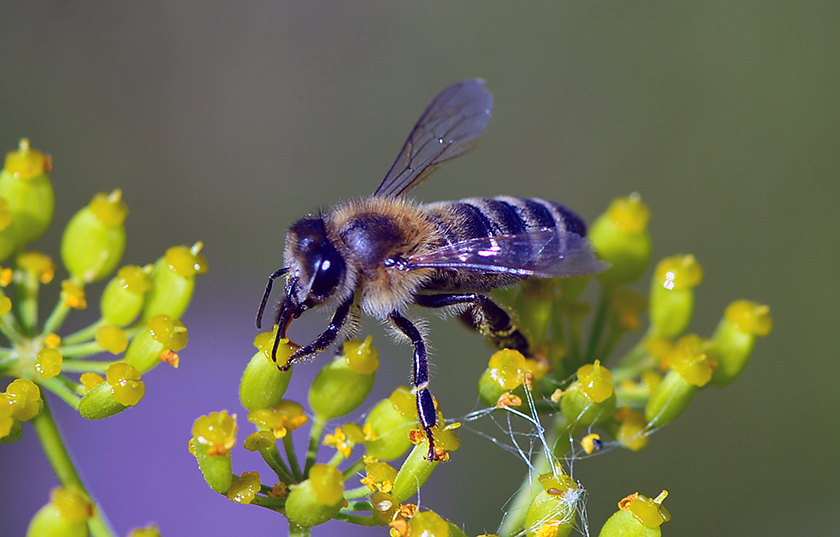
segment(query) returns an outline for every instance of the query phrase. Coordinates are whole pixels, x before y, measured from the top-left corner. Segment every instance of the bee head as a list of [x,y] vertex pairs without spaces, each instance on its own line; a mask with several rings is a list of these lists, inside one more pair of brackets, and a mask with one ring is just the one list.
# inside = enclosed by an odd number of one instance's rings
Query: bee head
[[309,218],[298,219],[289,229],[286,236],[286,256],[289,269],[289,277],[287,281],[286,296],[281,306],[279,320],[281,331],[281,337],[285,337],[285,329],[293,318],[297,318],[305,311],[329,300],[345,281],[346,265],[341,255],[329,240],[323,218]]

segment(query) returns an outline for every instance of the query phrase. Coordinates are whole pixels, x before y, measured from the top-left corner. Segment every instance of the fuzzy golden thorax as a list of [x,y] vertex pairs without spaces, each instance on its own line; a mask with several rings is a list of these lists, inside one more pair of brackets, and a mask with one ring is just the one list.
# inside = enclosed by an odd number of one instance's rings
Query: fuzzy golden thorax
[[393,311],[403,310],[432,273],[431,269],[405,271],[385,265],[387,259],[403,259],[432,252],[442,241],[441,232],[435,221],[418,204],[400,199],[386,198],[367,198],[348,202],[336,208],[324,216],[329,239],[347,262],[347,272],[344,287],[347,291],[351,287],[355,290],[361,308],[365,314],[384,320]]

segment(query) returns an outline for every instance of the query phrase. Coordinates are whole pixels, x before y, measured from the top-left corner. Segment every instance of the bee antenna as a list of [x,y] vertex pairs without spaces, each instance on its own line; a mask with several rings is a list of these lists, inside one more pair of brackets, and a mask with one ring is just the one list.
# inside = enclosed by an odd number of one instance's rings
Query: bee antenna
[[260,330],[263,314],[272,289],[274,280],[279,277],[287,273],[290,270],[287,268],[281,268],[273,273],[268,280],[264,294],[261,301],[256,320],[256,326]]

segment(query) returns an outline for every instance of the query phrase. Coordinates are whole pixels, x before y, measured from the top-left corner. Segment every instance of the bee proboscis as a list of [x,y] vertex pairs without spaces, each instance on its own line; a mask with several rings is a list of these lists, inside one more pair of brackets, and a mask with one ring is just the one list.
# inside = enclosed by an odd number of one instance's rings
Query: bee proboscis
[[424,111],[388,173],[372,196],[346,202],[324,212],[308,215],[292,223],[285,236],[284,267],[270,275],[257,317],[258,329],[275,279],[286,275],[285,294],[275,318],[279,328],[272,356],[293,319],[315,307],[335,312],[327,328],[312,342],[297,349],[282,369],[325,349],[356,332],[362,313],[390,323],[414,344],[413,383],[419,420],[429,440],[429,458],[436,457],[431,429],[436,425],[436,414],[429,386],[429,371],[425,337],[405,314],[408,305],[468,312],[497,347],[527,351],[528,344],[506,311],[482,293],[521,281],[525,277],[557,277],[593,274],[608,266],[596,257],[586,237],[583,219],[556,202],[535,198],[499,197],[421,204],[403,198],[439,165],[470,150],[490,121],[493,99],[480,78],[459,82],[443,90]]

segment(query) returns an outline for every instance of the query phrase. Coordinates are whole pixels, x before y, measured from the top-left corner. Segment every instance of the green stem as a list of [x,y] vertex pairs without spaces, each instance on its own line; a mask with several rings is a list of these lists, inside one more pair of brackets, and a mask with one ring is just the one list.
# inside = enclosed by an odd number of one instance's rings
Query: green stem
[[96,332],[99,327],[108,323],[102,318],[90,325],[62,338],[63,343],[68,344],[75,344],[85,342],[91,340],[95,337]]
[[361,501],[357,502],[348,502],[348,507],[342,508],[341,512],[347,513],[350,512],[369,511],[373,511],[373,504],[369,501]]
[[616,388],[616,394],[617,400],[621,406],[628,406],[635,409],[643,409],[650,397],[649,387],[636,385],[634,385],[627,387],[620,386]]
[[321,419],[317,414],[313,420],[310,432],[310,437],[309,444],[304,472],[305,475],[308,475],[309,471],[316,461],[318,451],[321,441],[321,437],[326,424],[326,420]]
[[60,483],[64,486],[75,486],[83,489],[83,484],[70,458],[50,411],[48,403],[45,398],[42,412],[32,420],[32,424],[38,436],[47,457]]
[[331,466],[336,467],[346,459],[344,455],[340,452],[337,451],[330,460],[327,464]]
[[62,376],[58,376],[47,379],[40,379],[39,383],[60,398],[75,410],[78,410],[80,399],[78,392],[71,388],[72,382]]
[[569,364],[569,371],[576,371],[581,364],[581,326],[582,320],[572,314],[568,315],[569,323],[569,328],[568,347],[569,353],[567,361]]
[[279,512],[285,505],[285,500],[277,498],[273,498],[262,496],[257,495],[251,502],[252,505],[255,505]]
[[16,304],[23,334],[28,335],[34,334],[34,329],[37,323],[38,315],[38,295],[40,283],[37,275],[31,272],[23,270],[18,270],[15,276],[15,294],[17,298]]
[[607,316],[611,293],[611,288],[604,286],[602,290],[595,319],[591,331],[584,363],[593,363],[596,356],[596,350],[600,341]]
[[373,493],[368,486],[364,485],[359,487],[352,489],[345,490],[344,495],[345,499],[355,499],[364,497]]
[[283,442],[284,448],[291,470],[296,482],[300,482],[304,480],[304,474],[301,472],[300,467],[294,447],[292,439],[292,431],[288,431],[286,436],[283,437]]
[[620,360],[617,366],[611,369],[613,376],[613,384],[618,385],[627,380],[632,380],[638,377],[644,371],[656,365],[656,358],[652,356],[648,353],[646,345],[647,335],[642,337],[638,343]]
[[[45,454],[62,486],[69,487],[74,487],[90,497],[71,459],[55,422],[52,416],[45,398],[42,412],[32,420],[32,424],[40,441]],[[115,533],[111,530],[103,517],[101,507],[97,506],[92,517],[88,522],[92,537],[114,537]]]
[[2,332],[11,343],[20,343],[25,339],[21,328],[16,318],[13,313],[10,312],[0,317],[0,332]]
[[361,526],[381,526],[384,524],[372,516],[365,516],[349,514],[349,513],[340,512],[336,515],[335,519]]
[[524,535],[525,518],[529,507],[539,490],[540,486],[537,480],[538,476],[542,473],[546,473],[548,469],[547,459],[544,453],[540,452],[534,462],[535,471],[530,472],[517,492],[509,506],[510,507],[502,525],[499,530],[498,534],[503,537],[507,537],[517,535]]
[[649,354],[644,354],[644,359],[629,366],[622,366],[611,370],[613,373],[613,381],[614,385],[619,385],[628,380],[635,380],[639,378],[642,373],[648,370],[656,369],[658,361],[655,357]]
[[80,356],[89,356],[105,352],[104,350],[97,341],[90,342],[73,345],[68,345],[62,344],[58,349],[64,358],[68,359]]
[[599,359],[604,364],[617,343],[626,332],[627,331],[614,325],[609,330],[602,346],[593,356],[593,364],[595,359]]
[[265,449],[261,449],[260,452],[264,460],[272,469],[280,480],[286,483],[291,483],[295,482],[290,469],[286,465],[282,459],[275,444]]
[[[551,467],[546,450],[542,449],[536,456],[533,463],[533,470],[525,478],[519,490],[508,507],[508,513],[498,533],[502,537],[524,534],[525,519],[530,504],[542,488],[538,480],[539,476],[549,472]],[[557,443],[558,439],[564,435],[567,430],[562,415],[558,415],[549,428],[547,442],[552,449],[554,458],[562,458],[567,451],[568,447],[558,448]],[[564,442],[564,446],[569,445]]]
[[75,373],[92,372],[103,373],[112,365],[118,361],[77,360],[70,359],[62,363],[62,372],[71,372]]
[[132,325],[128,327],[124,327],[124,330],[129,340],[130,340],[138,333],[142,330],[148,330],[148,319],[143,319],[142,317]]
[[63,299],[59,298],[59,300],[55,307],[45,322],[42,330],[42,334],[45,335],[55,332],[60,328],[71,308],[65,304]]
[[345,482],[352,477],[356,476],[365,466],[365,463],[363,459],[361,459],[352,464],[352,465],[342,472],[343,476]]

